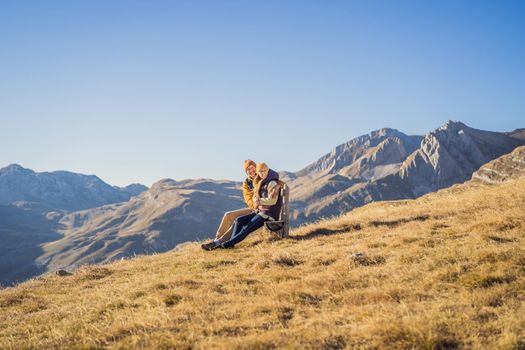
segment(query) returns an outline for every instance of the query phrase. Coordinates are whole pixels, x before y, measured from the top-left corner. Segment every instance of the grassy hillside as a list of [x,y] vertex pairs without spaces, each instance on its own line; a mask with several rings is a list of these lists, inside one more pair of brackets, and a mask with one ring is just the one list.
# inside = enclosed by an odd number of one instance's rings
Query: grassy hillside
[[272,240],[264,233],[256,233],[232,250],[201,251],[198,244],[189,244],[181,250],[104,265],[82,268],[71,276],[48,275],[0,292],[0,348],[118,348],[271,349],[275,348],[328,349],[354,348],[359,349],[525,349],[525,183],[524,179],[492,186],[472,183],[456,186],[414,200],[374,203],[352,211],[344,216],[296,229],[290,238],[278,241]]

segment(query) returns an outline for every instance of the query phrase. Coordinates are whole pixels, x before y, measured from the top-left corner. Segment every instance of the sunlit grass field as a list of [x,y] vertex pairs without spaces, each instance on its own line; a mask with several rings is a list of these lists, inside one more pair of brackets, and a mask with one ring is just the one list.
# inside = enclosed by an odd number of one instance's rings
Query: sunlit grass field
[[197,243],[187,245],[176,251],[103,265],[80,268],[71,276],[49,275],[0,291],[0,349],[97,348],[125,349],[133,348],[184,349],[278,349],[525,349],[525,179],[493,186],[473,184],[458,185],[414,200],[372,203],[340,217],[297,228],[287,239],[277,240],[264,231],[256,232],[233,250],[202,251]]

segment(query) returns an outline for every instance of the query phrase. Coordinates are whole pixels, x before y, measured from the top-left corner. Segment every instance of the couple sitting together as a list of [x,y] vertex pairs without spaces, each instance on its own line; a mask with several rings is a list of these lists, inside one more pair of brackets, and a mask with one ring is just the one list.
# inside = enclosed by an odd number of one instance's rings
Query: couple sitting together
[[218,248],[233,248],[238,243],[245,239],[250,233],[262,227],[266,221],[273,221],[278,219],[281,208],[279,175],[264,163],[255,164],[253,160],[245,160],[244,165],[244,170],[248,176],[243,183],[243,195],[247,208],[243,208],[225,213],[216,234],[216,238],[211,242],[201,245],[204,250],[212,250]]

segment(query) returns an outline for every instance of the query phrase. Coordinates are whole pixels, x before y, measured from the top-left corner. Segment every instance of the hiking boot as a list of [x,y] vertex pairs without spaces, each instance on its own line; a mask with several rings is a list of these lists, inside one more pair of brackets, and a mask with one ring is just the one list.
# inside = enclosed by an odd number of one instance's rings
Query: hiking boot
[[219,244],[214,241],[211,242],[207,243],[201,245],[201,248],[205,250],[210,251],[216,249],[221,245]]

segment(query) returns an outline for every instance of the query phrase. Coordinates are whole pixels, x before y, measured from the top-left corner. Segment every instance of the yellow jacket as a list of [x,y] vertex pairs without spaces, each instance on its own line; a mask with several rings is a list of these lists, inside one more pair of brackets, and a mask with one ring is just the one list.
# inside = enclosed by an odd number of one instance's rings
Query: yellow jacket
[[254,189],[254,185],[251,179],[247,178],[243,183],[243,197],[246,204],[250,209],[255,209],[254,206],[253,200],[254,192],[253,187]]

